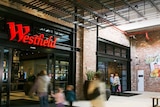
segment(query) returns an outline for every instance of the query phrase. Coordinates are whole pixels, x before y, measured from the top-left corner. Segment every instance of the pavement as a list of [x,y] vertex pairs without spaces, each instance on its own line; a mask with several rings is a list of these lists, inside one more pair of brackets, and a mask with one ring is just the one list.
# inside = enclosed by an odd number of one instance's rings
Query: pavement
[[[142,92],[130,91],[126,93],[139,93],[139,95],[131,96],[130,97],[124,96],[117,96],[111,95],[108,101],[105,102],[105,104],[106,106],[104,107],[153,107],[152,102],[152,97],[159,97],[160,99],[160,92]],[[78,102],[74,102],[73,106],[74,104],[74,106],[83,107],[91,107],[90,102],[88,101],[76,101]]]
[[[140,95],[130,96],[119,96],[111,95],[108,101],[105,102],[105,107],[153,107],[152,102],[152,97],[159,97],[160,99],[160,92],[144,92],[130,91],[126,92],[129,93],[137,93]],[[82,100],[78,100],[80,101],[75,101],[73,104],[73,106],[78,107],[91,107],[90,102],[88,101]],[[35,105],[31,105],[28,107],[39,107],[39,104]],[[56,106],[52,103],[50,103],[50,107],[54,107]],[[25,106],[25,105],[22,107],[27,107],[29,106]],[[68,105],[66,101],[65,103],[67,105]],[[20,105],[19,107],[21,107]],[[160,107],[159,105],[158,107]]]

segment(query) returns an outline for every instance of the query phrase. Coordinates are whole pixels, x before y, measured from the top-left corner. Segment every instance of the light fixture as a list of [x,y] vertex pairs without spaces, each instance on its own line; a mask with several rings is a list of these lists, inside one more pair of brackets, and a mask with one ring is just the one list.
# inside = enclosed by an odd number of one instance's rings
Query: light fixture
[[30,49],[36,49],[36,47],[31,46]]

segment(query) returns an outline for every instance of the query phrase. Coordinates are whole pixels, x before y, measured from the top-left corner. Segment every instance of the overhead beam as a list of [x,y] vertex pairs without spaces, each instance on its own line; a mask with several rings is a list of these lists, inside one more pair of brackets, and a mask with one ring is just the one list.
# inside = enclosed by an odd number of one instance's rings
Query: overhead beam
[[155,5],[154,1],[150,0],[148,0],[156,9],[159,13],[160,11],[160,10],[156,4]]
[[148,29],[160,28],[160,20],[158,17],[157,19],[147,20],[140,22],[132,23],[123,25],[117,26],[118,28],[128,32],[132,32],[141,30]]
[[[57,8],[58,9],[70,15],[75,16],[82,19],[87,22],[91,23],[95,25],[100,25],[98,23],[91,20],[86,19],[81,15],[74,12],[69,11],[66,9],[62,7],[60,7],[56,4],[52,3],[50,5],[49,1],[47,4]],[[64,18],[63,17],[63,19],[64,19]],[[74,23],[74,20],[73,21]]]
[[85,10],[99,18],[101,18],[106,21],[109,25],[114,25],[114,24],[105,18],[104,17],[103,15],[97,13],[97,12],[90,10],[92,9],[87,8],[79,3],[78,3],[74,0],[65,0],[68,1],[77,6]]
[[[37,11],[42,11],[43,13],[50,15],[59,19],[63,16],[60,16],[60,15],[54,14],[53,12],[47,11],[45,9],[42,9],[42,8],[32,5],[32,3],[34,4],[34,2],[32,1],[28,3],[27,3],[20,0],[9,0],[11,1],[22,4],[24,6],[31,8],[31,9],[37,9]],[[82,27],[87,28],[88,26],[85,26],[84,24],[81,23],[73,23],[75,21],[67,19],[64,18],[64,19],[61,19],[67,22],[72,23]],[[49,6],[49,4],[45,4],[48,5],[47,8],[52,7],[51,5]],[[63,11],[64,8],[63,7],[61,11]],[[71,14],[68,12],[68,14],[73,15],[73,14]],[[75,14],[80,17],[78,14]],[[93,24],[97,24],[97,23],[93,23]],[[41,2],[40,0],[39,2]],[[42,3],[44,3],[43,1]],[[65,12],[67,12],[66,10]],[[59,9],[58,7],[57,7]],[[49,6],[49,7],[48,7]]]
[[110,9],[112,8],[110,6],[106,4],[105,3],[105,6],[103,2],[99,0],[94,0],[101,5],[105,8],[106,8],[112,12],[113,12],[119,16],[120,17],[127,21],[128,21],[130,20],[120,14],[114,9]]
[[144,15],[143,15],[138,11],[128,2],[126,1],[128,0],[122,0],[125,4],[132,8],[139,16],[144,17],[144,19],[146,19]]

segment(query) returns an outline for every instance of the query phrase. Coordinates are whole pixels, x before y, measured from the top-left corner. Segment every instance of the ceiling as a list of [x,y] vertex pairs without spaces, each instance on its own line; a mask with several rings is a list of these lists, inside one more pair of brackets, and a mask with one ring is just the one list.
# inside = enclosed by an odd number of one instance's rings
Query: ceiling
[[100,27],[98,28],[103,28],[111,26],[117,27],[122,25],[135,23],[137,22],[148,21],[154,19],[160,18],[160,0],[9,0],[10,2],[22,5],[26,8],[28,8],[36,10],[57,18],[64,21],[78,25],[87,29],[94,29],[98,26]]

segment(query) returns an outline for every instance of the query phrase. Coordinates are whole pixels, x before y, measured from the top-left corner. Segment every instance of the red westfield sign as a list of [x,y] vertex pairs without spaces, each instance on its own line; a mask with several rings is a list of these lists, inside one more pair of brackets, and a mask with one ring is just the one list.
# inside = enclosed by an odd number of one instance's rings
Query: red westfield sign
[[34,35],[32,36],[28,35],[30,31],[30,26],[24,26],[21,24],[15,24],[15,22],[8,22],[7,24],[9,25],[10,33],[11,37],[10,38],[11,42],[13,40],[17,37],[18,37],[18,42],[20,42],[33,45],[41,46],[46,47],[55,48],[56,40],[57,39],[52,37],[54,36],[50,36],[47,38],[44,37],[44,34]]

